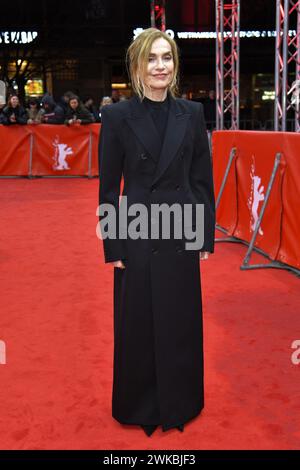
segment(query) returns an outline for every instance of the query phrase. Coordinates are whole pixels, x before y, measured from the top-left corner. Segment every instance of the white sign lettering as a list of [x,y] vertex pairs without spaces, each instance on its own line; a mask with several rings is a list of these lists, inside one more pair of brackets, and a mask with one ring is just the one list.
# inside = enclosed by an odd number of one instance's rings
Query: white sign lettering
[[7,32],[2,32],[4,31],[0,32],[0,44],[5,44],[18,43],[25,44],[33,42],[36,37],[37,39],[38,33],[36,31],[30,32],[21,31]]

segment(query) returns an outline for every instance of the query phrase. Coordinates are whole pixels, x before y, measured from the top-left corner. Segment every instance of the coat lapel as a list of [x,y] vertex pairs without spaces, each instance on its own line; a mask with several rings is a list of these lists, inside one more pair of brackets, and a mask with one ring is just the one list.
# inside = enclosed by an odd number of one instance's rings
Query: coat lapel
[[139,99],[136,94],[131,101],[132,109],[131,115],[127,116],[126,120],[133,131],[150,155],[156,162],[158,161],[160,152],[160,138],[151,116],[146,107]]
[[186,113],[182,112],[177,103],[175,99],[170,95],[170,104],[167,123],[164,139],[161,150],[160,156],[152,182],[152,185],[154,185],[158,179],[162,176],[170,164],[172,160],[176,155],[179,148],[182,142],[187,129],[187,124],[190,117],[190,113]]
[[157,162],[156,170],[153,177],[152,186],[159,179],[168,167],[175,156],[181,144],[187,129],[187,125],[190,117],[190,113],[185,113],[181,111],[176,100],[169,93],[170,104],[166,129],[163,144],[161,145],[159,136],[150,114],[145,106],[136,95],[132,99],[132,114],[126,118],[128,123],[138,138],[147,150],[152,158]]

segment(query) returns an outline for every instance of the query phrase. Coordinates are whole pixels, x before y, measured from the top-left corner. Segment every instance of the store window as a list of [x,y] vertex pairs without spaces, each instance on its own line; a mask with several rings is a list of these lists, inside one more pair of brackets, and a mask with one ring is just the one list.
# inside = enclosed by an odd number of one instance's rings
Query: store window
[[34,78],[36,79],[32,79],[28,80],[25,86],[25,93],[26,97],[39,97],[43,96],[44,92],[43,80],[38,78]]

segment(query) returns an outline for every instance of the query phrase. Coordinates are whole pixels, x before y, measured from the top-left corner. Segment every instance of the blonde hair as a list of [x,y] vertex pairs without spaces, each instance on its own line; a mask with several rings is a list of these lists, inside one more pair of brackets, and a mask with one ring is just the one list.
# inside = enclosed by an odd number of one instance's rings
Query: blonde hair
[[151,49],[153,43],[156,39],[161,38],[165,39],[170,44],[173,58],[174,66],[173,78],[168,87],[170,93],[174,98],[178,93],[179,59],[179,50],[176,42],[166,33],[153,27],[146,29],[138,35],[136,39],[132,41],[126,52],[126,65],[130,77],[133,90],[139,97],[142,100],[145,96],[145,85],[143,81],[145,74]]

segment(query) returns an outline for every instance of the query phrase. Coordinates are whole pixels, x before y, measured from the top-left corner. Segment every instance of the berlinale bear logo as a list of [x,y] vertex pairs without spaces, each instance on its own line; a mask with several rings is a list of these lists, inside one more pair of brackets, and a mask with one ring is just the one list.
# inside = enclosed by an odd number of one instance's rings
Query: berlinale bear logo
[[[250,175],[251,179],[251,192],[250,196],[248,200],[248,207],[250,211],[251,216],[250,225],[250,231],[255,231],[259,216],[258,211],[259,203],[264,200],[264,185],[260,186],[261,182],[261,178],[255,174],[255,161],[253,156],[253,162],[251,166],[251,171]],[[258,232],[261,235],[263,235],[263,231],[260,225]]]
[[67,161],[66,162],[66,157],[69,155],[73,155],[73,151],[71,147],[68,147],[68,145],[64,143],[60,143],[59,141],[59,137],[57,135],[53,143],[53,144],[55,151],[53,158],[54,162],[53,169],[56,170],[69,170],[70,168]]

